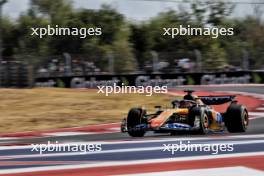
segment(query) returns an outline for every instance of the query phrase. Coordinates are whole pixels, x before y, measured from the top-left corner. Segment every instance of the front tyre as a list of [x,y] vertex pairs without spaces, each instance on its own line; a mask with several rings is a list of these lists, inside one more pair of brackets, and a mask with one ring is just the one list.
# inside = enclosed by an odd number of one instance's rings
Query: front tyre
[[229,132],[232,133],[246,132],[247,128],[247,127],[249,123],[248,113],[245,107],[241,105],[237,104],[231,104],[228,108],[224,118],[225,124],[226,127]]
[[188,120],[188,124],[195,129],[198,129],[198,134],[207,134],[209,131],[209,126],[210,124],[209,117],[206,112],[204,108],[198,107],[194,107],[190,109]]
[[146,111],[141,108],[132,108],[129,112],[127,118],[127,124],[128,134],[132,137],[143,137],[145,133],[145,130],[139,129],[135,129],[136,126],[141,124],[144,123],[143,117],[146,113]]
[[208,134],[209,130],[209,118],[206,112],[202,111],[200,114],[200,116],[196,118],[200,118],[200,122],[199,125],[200,127],[198,133],[201,134]]

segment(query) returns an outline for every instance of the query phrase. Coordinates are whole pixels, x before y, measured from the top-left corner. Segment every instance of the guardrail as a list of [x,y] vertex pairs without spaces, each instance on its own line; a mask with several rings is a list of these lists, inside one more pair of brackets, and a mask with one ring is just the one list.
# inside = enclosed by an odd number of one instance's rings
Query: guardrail
[[44,75],[36,77],[34,73],[33,68],[28,65],[21,62],[13,61],[6,62],[2,61],[0,72],[0,87],[13,87],[20,88],[36,86],[39,87],[54,87],[77,88],[95,88],[99,85],[115,85],[146,86],[168,86],[168,88],[173,88],[177,86],[186,85],[201,85],[224,84],[239,84],[260,83],[264,83],[264,71],[260,70],[256,71],[245,71],[223,72],[208,72],[186,73],[175,73],[167,74],[163,73],[143,74],[109,74],[95,73],[88,75],[75,74],[66,76],[64,75],[58,75],[54,76],[50,75]]
[[95,88],[99,85],[112,85],[116,84],[118,85],[143,86],[168,86],[168,88],[174,88],[175,86],[188,85],[200,85],[223,84],[239,84],[260,83],[264,83],[264,71],[237,71],[233,72],[216,72],[214,73],[210,72],[188,73],[182,73],[164,74],[160,73],[150,74],[109,74],[101,75],[103,74],[94,75],[72,76],[46,77],[39,77],[35,79],[35,86],[46,87],[55,87],[78,88]]

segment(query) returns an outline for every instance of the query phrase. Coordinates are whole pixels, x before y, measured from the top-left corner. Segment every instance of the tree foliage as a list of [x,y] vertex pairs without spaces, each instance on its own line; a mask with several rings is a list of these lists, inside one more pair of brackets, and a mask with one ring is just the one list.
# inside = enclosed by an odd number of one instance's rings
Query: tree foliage
[[[15,22],[6,17],[3,20],[3,32],[4,56],[8,57],[14,57],[25,60],[33,64],[40,63],[54,55],[61,55],[66,52],[75,55],[82,55],[89,61],[95,62],[103,71],[107,71],[108,67],[109,55],[114,58],[114,67],[116,72],[130,72],[139,69],[144,69],[144,63],[152,63],[152,52],[154,51],[158,53],[160,60],[173,64],[175,59],[186,58],[196,61],[194,50],[199,50],[202,54],[202,58],[204,69],[211,70],[215,68],[220,70],[227,65],[241,66],[241,61],[243,57],[243,53],[247,52],[249,56],[250,66],[253,69],[261,68],[264,63],[264,24],[255,16],[239,19],[228,17],[232,11],[233,7],[221,1],[209,1],[205,3],[198,1],[190,4],[190,10],[168,10],[147,21],[136,23],[127,21],[125,17],[109,5],[103,5],[99,10],[81,9],[74,9],[70,0],[31,0],[30,7],[28,11],[20,16]],[[102,36],[97,36],[89,37],[82,39],[75,36],[47,36],[41,39],[37,36],[31,36],[31,27],[47,27],[47,25],[53,26],[58,25],[64,27],[98,27],[102,28]],[[167,36],[163,36],[163,27],[178,27],[179,25],[197,27],[234,27],[234,36],[220,36],[216,39],[206,36],[179,36],[173,39]]]

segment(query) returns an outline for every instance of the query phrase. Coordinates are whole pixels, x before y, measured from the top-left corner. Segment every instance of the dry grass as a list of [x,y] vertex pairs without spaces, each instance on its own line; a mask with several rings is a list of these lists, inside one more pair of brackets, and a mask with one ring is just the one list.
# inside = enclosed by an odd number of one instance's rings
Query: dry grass
[[38,88],[34,89],[0,89],[0,133],[25,131],[54,129],[59,128],[79,126],[90,124],[95,124],[113,122],[117,122],[126,115],[128,110],[132,107],[143,106],[147,108],[152,108],[156,105],[163,105],[170,106],[170,101],[174,99],[174,97],[166,95],[154,95],[150,97],[144,95],[132,94],[122,94],[106,96],[102,94],[96,94],[97,90],[84,90],[70,89],[48,88]]

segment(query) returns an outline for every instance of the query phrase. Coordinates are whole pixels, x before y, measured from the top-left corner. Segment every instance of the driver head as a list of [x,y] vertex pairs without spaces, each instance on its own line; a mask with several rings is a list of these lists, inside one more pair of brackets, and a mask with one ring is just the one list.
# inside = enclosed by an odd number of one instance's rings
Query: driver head
[[183,91],[190,95],[194,92],[196,91],[193,90],[185,90]]

